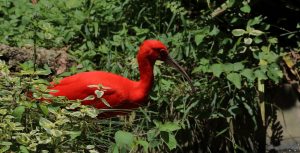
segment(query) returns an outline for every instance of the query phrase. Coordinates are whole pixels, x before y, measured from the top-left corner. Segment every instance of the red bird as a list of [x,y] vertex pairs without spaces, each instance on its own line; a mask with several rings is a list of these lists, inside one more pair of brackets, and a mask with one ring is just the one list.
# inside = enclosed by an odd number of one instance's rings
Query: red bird
[[[50,92],[51,95],[56,96],[65,96],[67,99],[72,100],[81,99],[83,105],[91,105],[99,109],[111,108],[124,109],[129,109],[139,107],[142,103],[146,101],[149,93],[153,84],[154,77],[153,72],[153,67],[156,60],[164,61],[169,64],[176,68],[184,75],[187,80],[191,83],[191,80],[184,70],[170,57],[166,46],[161,42],[157,40],[145,40],[141,45],[137,57],[140,74],[140,81],[133,81],[119,75],[107,72],[100,71],[84,72],[80,73],[64,78],[57,84],[52,83],[53,85],[48,89],[57,91],[55,92]],[[88,99],[84,99],[91,95],[97,96],[95,93],[99,84],[107,88],[105,88],[103,96],[100,98]],[[109,104],[108,106],[102,99],[103,97]]]

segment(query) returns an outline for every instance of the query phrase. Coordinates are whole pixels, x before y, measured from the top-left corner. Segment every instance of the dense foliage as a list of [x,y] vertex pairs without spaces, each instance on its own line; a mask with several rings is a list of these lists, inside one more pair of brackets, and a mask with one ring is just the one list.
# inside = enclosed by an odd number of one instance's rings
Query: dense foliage
[[[161,0],[156,1],[118,0],[101,1],[91,0],[40,0],[34,6],[29,0],[2,0],[0,4],[0,42],[13,46],[36,46],[48,48],[64,47],[70,45],[69,56],[78,63],[56,78],[84,71],[96,69],[108,71],[123,75],[131,79],[138,79],[139,75],[135,58],[136,52],[140,43],[146,39],[158,39],[167,44],[170,49],[171,54],[190,74],[197,91],[192,94],[190,88],[173,69],[165,67],[159,61],[155,66],[155,84],[152,91],[149,104],[130,113],[126,116],[102,119],[97,119],[97,115],[109,110],[97,110],[91,107],[80,105],[80,101],[69,101],[65,99],[53,97],[53,103],[42,103],[28,98],[27,91],[32,91],[34,97],[48,97],[46,88],[49,84],[51,71],[47,65],[39,65],[37,69],[32,61],[21,64],[21,72],[11,72],[5,60],[0,60],[0,152],[10,151],[31,152],[66,152],[70,151],[81,152],[85,151],[92,152],[134,152],[177,151],[181,152],[201,150],[205,152],[257,152],[265,150],[266,142],[266,127],[270,124],[276,124],[276,120],[267,120],[266,108],[272,105],[264,96],[266,85],[274,85],[280,83],[283,75],[277,60],[285,55],[285,45],[280,43],[279,34],[272,31],[272,24],[268,23],[266,16],[251,12],[256,7],[249,1],[240,1],[228,0],[223,3],[195,1]],[[280,35],[282,39],[295,42],[294,50],[299,51],[300,44],[297,40],[300,26],[294,26],[296,32],[288,32]]]

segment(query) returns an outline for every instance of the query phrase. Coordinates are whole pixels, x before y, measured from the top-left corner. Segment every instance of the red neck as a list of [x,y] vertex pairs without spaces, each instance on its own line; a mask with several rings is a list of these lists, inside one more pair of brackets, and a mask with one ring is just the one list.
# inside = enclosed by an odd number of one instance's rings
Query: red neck
[[139,90],[142,90],[143,92],[148,94],[152,87],[154,78],[153,71],[153,66],[155,62],[149,59],[144,51],[140,50],[137,56],[138,63],[140,74],[140,80],[138,82],[138,86]]

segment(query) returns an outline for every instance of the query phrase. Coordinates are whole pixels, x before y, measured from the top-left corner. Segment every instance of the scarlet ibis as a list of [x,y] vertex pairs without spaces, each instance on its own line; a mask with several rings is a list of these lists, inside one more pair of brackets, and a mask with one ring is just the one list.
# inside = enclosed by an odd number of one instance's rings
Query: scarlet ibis
[[[53,85],[48,89],[52,89],[51,90],[50,94],[54,96],[64,96],[70,100],[74,100],[81,99],[83,105],[91,105],[99,109],[106,109],[110,107],[120,109],[128,109],[135,108],[139,107],[142,103],[146,101],[149,93],[153,84],[154,77],[153,72],[153,67],[156,60],[164,61],[179,70],[191,85],[191,80],[187,74],[169,55],[167,47],[161,42],[157,40],[145,40],[141,45],[138,52],[137,57],[140,75],[140,81],[133,81],[126,78],[122,76],[107,72],[101,71],[82,72],[62,79],[57,84],[53,83]],[[102,97],[97,99],[95,92],[99,84],[106,88]],[[94,95],[95,99],[87,99],[85,98],[91,95]],[[104,98],[109,105],[105,104],[102,98]]]

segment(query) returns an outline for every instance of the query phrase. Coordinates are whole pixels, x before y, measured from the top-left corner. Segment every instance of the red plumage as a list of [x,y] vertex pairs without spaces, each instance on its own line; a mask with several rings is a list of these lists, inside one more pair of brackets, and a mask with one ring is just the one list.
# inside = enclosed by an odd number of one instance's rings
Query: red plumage
[[[165,61],[169,63],[179,69],[190,82],[189,78],[183,70],[168,54],[168,50],[164,44],[157,40],[146,40],[141,44],[137,57],[140,74],[140,80],[136,81],[133,81],[119,75],[107,72],[100,71],[84,72],[80,73],[67,77],[63,78],[58,84],[54,84],[48,88],[57,92],[50,92],[51,95],[56,96],[64,96],[71,100],[81,99],[82,100],[90,95],[94,95],[96,98],[95,90],[97,90],[97,87],[89,87],[91,86],[100,84],[108,88],[104,93],[102,97],[107,101],[112,108],[121,108],[126,109],[135,108],[139,106],[146,101],[149,93],[151,89],[153,82],[153,66],[156,60],[160,60]],[[81,103],[84,105],[91,105],[99,109],[104,108],[108,108],[108,106],[103,103],[100,98],[97,98],[93,100],[85,100]]]

